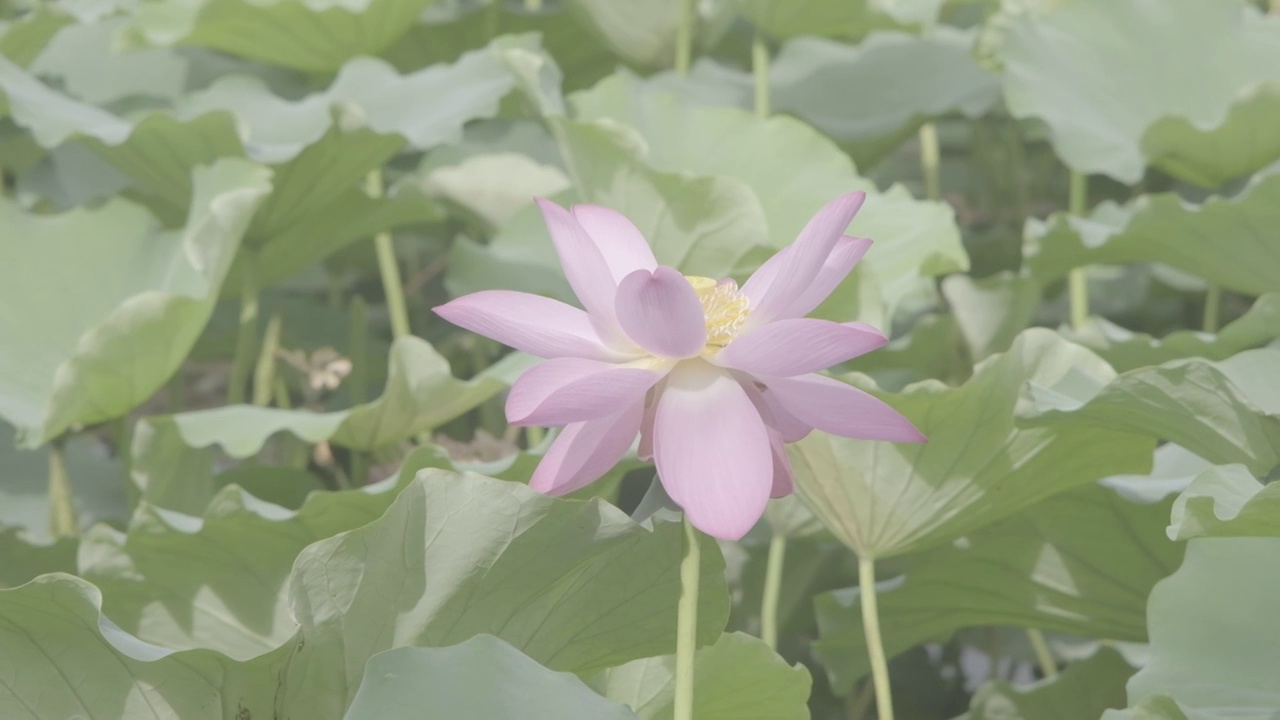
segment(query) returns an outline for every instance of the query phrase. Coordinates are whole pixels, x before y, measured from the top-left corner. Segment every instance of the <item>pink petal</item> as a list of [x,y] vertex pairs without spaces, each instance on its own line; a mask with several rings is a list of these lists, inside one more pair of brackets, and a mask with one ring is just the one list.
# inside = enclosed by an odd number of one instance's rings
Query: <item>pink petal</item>
[[774,400],[801,422],[829,433],[852,438],[901,442],[924,442],[926,438],[903,416],[882,401],[863,391],[831,378],[813,374],[792,378],[769,379],[766,394],[772,394]]
[[515,381],[507,398],[506,413],[509,422],[514,425],[558,426],[595,419],[616,413],[617,409],[643,401],[645,394],[665,374],[657,370],[628,367],[587,359],[567,357],[544,361],[529,369]]
[[571,212],[599,248],[610,270],[613,280],[617,283],[633,271],[641,269],[653,271],[657,266],[657,262],[649,245],[642,234],[630,220],[620,213],[605,207],[585,204],[572,206]]
[[688,358],[700,353],[706,343],[706,321],[698,295],[690,284],[677,270],[661,265],[656,271],[638,270],[626,276],[618,286],[616,304],[616,315],[620,326],[631,340],[655,355],[671,358]]
[[613,467],[629,450],[638,431],[644,405],[637,403],[615,414],[597,419],[566,426],[552,443],[533,474],[529,486],[542,493],[559,495],[571,492],[591,483]]
[[646,403],[640,430],[640,438],[637,450],[637,455],[640,460],[651,461],[653,457],[653,430],[657,404],[656,399],[660,395],[666,383],[660,382],[654,389]]
[[802,422],[778,403],[774,393],[762,388],[752,381],[740,383],[771,432],[777,432],[782,442],[789,443],[802,439],[812,431],[813,427]]
[[763,275],[759,270],[743,285],[743,291],[751,300],[751,308],[756,322],[765,322],[781,316],[788,306],[799,301],[816,280],[819,272],[842,237],[844,232],[865,199],[865,192],[854,192],[842,196],[824,206],[808,223],[791,246],[779,253],[780,258]]
[[607,328],[615,328],[614,301],[617,285],[600,249],[571,213],[550,200],[539,197],[536,201],[540,208],[560,261],[566,279],[588,313]]
[[605,360],[622,360],[635,356],[606,347],[586,312],[556,300],[521,292],[492,290],[469,294],[433,309],[436,313],[451,323],[519,350],[544,358],[572,356]]
[[775,431],[770,431],[770,448],[773,460],[771,498],[780,498],[791,494],[794,490],[794,474],[780,434]]
[[736,338],[711,359],[716,364],[736,369],[758,377],[787,377],[809,373],[827,368],[881,347],[888,339],[876,329],[863,323],[840,323],[810,318],[793,318],[773,321]]
[[773,466],[769,435],[762,419],[737,381],[707,363],[692,362],[676,366],[658,400],[654,429],[654,455],[659,477],[671,498],[684,509],[693,525],[707,534],[726,540],[738,540],[760,520],[773,485]]
[[[813,282],[792,302],[776,310],[772,320],[806,316],[827,298],[852,270],[873,244],[870,239],[842,236],[819,270]],[[775,254],[759,267],[749,280],[750,293],[745,285],[742,292],[759,297],[767,286],[771,284],[779,269],[788,256],[794,252],[794,246],[789,246]],[[748,316],[746,326],[753,327],[763,323],[755,321],[760,317],[759,313]]]

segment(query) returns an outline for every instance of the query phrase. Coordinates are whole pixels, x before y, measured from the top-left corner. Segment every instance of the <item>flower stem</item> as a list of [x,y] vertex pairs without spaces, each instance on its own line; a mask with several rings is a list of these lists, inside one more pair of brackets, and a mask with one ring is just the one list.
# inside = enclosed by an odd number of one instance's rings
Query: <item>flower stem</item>
[[936,125],[931,122],[926,122],[920,128],[918,132],[920,147],[921,166],[926,192],[927,199],[937,201],[940,197],[940,148]]
[[279,347],[281,330],[281,319],[279,314],[274,314],[269,321],[254,372],[254,387],[252,401],[254,405],[265,407],[271,403],[274,391],[274,381],[276,365],[276,355]]
[[758,29],[754,36],[752,47],[752,67],[754,82],[754,107],[757,117],[762,118],[768,117],[770,113],[769,72],[770,55],[763,35]]
[[242,404],[245,398],[246,388],[250,374],[256,342],[259,311],[259,289],[257,283],[257,259],[253,251],[246,251],[241,280],[241,300],[238,331],[228,389],[228,404]]
[[692,55],[694,11],[694,0],[678,0],[678,14],[676,27],[675,68],[676,73],[681,76],[687,76],[691,67]]
[[[376,234],[374,239],[378,265],[383,285],[392,331],[393,338],[397,339],[411,334],[405,302],[403,287],[390,232],[384,231]],[[374,169],[367,175],[366,186],[369,195],[375,198],[381,198],[384,193],[383,177],[380,169]]]
[[784,566],[787,541],[786,535],[775,534],[771,540],[767,560],[761,615],[761,638],[770,648],[776,650],[778,633],[778,605]]
[[1219,328],[1219,324],[1221,301],[1221,288],[1217,285],[1209,285],[1205,300],[1203,323],[1203,331],[1209,333],[1216,333]]
[[862,619],[875,690],[877,712],[879,720],[893,720],[893,708],[888,667],[881,636],[878,613],[874,562],[873,558],[860,556],[858,563]]
[[52,536],[56,539],[64,537],[76,537],[79,533],[79,526],[67,469],[65,451],[65,437],[54,440],[49,446],[49,469],[48,488],[50,508],[50,529]]
[[1027,628],[1026,633],[1044,678],[1052,678],[1057,676],[1057,665],[1042,632],[1037,628]]
[[696,647],[700,560],[700,549],[698,533],[685,514],[684,521],[685,554],[680,567],[681,591],[678,607],[677,630],[676,670],[673,720],[693,720],[694,694],[694,663]]
[[[1070,316],[1072,328],[1078,331],[1086,324],[1089,315],[1088,302],[1088,292],[1086,268],[1080,267],[1070,271],[1068,280],[1069,284]],[[1084,173],[1072,172],[1070,179],[1069,199],[1068,203],[1070,215],[1082,217],[1086,209],[1088,189],[1087,177]]]

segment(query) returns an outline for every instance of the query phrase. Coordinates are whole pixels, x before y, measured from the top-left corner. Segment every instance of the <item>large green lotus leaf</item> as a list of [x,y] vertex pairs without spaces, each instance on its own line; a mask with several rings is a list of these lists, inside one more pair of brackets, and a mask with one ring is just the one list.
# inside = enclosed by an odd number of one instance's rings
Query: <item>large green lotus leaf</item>
[[[963,386],[953,388],[932,380],[909,386],[901,395],[881,394],[930,438],[925,444],[903,444],[847,439],[816,432],[790,447],[798,493],[831,531],[860,556],[882,558],[936,546],[1009,515],[1044,498],[1112,474],[1147,471],[1155,442],[1139,435],[1072,423],[1033,428],[1016,427],[1013,416],[1024,384],[1051,384],[1076,376],[1104,383],[1115,375],[1110,367],[1091,353],[1046,330],[1035,328],[1022,332],[1008,352],[985,360]],[[854,380],[875,392],[869,382]]]
[[1269,293],[1258,298],[1246,313],[1214,334],[1190,330],[1178,331],[1158,339],[1148,334],[1133,332],[1099,317],[1094,317],[1078,331],[1062,330],[1068,338],[1093,350],[1120,372],[1183,358],[1197,357],[1220,361],[1247,349],[1256,348],[1280,337],[1280,293]]
[[307,545],[376,520],[420,469],[444,466],[436,451],[424,448],[406,459],[397,477],[355,490],[312,493],[297,512],[258,499],[236,486],[222,488],[200,515],[183,514],[141,502],[125,533],[100,524],[83,535],[77,559],[80,576],[94,583],[102,592],[104,612],[122,629],[149,643],[173,649],[211,648],[238,660],[248,660],[288,642],[297,628],[289,609],[287,587],[295,559]]
[[[581,502],[544,497],[522,484],[428,469],[407,487],[382,518],[364,527],[312,545],[298,557],[291,583],[291,606],[303,640],[283,681],[285,703],[313,702],[312,717],[337,717],[354,694],[368,657],[397,646],[449,646],[479,634],[493,634],[552,670],[584,673],[675,650],[675,617],[684,531],[678,523],[659,523],[651,529],[637,524],[620,511],[600,501]],[[718,638],[729,613],[723,561],[713,540],[703,539],[698,637],[706,645]],[[311,698],[318,687],[333,691],[322,700]]]
[[1271,387],[1280,368],[1280,350],[1262,349],[1242,353],[1247,364],[1214,363],[1198,359],[1177,360],[1158,366],[1138,368],[1107,382],[1077,373],[1050,382],[1034,381],[1028,387],[1018,411],[1019,423],[1028,426],[1063,423],[1110,431],[1145,435],[1174,442],[1215,464],[1242,463],[1255,473],[1263,476],[1280,462],[1280,403],[1265,404],[1261,389]]
[[61,29],[28,67],[29,72],[42,77],[53,79],[72,96],[88,103],[103,105],[121,100],[144,97],[161,98],[175,98],[185,90],[191,60],[168,48],[147,48],[132,52],[115,52],[113,43],[130,20],[125,16],[114,16],[87,23],[77,23]]
[[195,171],[195,190],[186,227],[178,233],[162,231],[147,211],[120,199],[101,207],[51,216],[31,215],[11,202],[0,203],[0,224],[17,230],[0,238],[0,252],[8,259],[0,268],[0,285],[10,297],[22,299],[0,306],[0,335],[23,351],[0,356],[0,414],[19,428],[19,443],[32,448],[63,433],[69,427],[117,418],[148,398],[182,362],[210,316],[222,281],[255,209],[270,189],[268,170],[241,160],[226,160]]
[[89,582],[63,574],[49,574],[15,589],[0,591],[0,675],[7,681],[0,685],[0,716],[7,718],[58,718],[167,720],[178,717],[188,720],[270,717],[276,706],[277,681],[292,648],[286,647],[242,665],[207,649],[177,652],[143,642],[121,630],[101,613],[101,593]]
[[858,37],[877,29],[909,27],[935,24],[945,0],[856,0],[849,2],[830,0],[738,0],[740,11],[750,22],[771,35],[786,37],[801,35],[813,35],[837,37]]
[[1058,677],[1044,679],[1027,687],[1016,687],[1003,680],[991,681],[977,690],[972,699],[969,712],[962,720],[1010,720],[1014,718],[1032,718],[1044,720],[1094,720],[1108,709],[1125,707],[1125,682],[1135,671],[1116,650],[1104,646],[1090,658],[1071,663]]
[[1280,537],[1247,537],[1243,538],[1200,538],[1188,542],[1185,561],[1176,573],[1154,587],[1149,604],[1150,651],[1147,664],[1129,682],[1127,688],[1131,710],[1106,712],[1104,720],[1167,718],[1171,720],[1272,720],[1280,710],[1280,684],[1276,684],[1276,668],[1280,666],[1280,625],[1275,614],[1275,599],[1280,593],[1280,574],[1274,572],[1276,558],[1280,556]]
[[[807,720],[810,716],[806,705],[812,681],[807,670],[801,665],[791,666],[759,639],[742,633],[726,633],[712,645],[702,647],[696,652],[694,670],[696,689],[694,696],[694,716],[700,720]],[[609,669],[590,679],[589,683],[605,696],[624,703],[635,711],[640,720],[670,720],[673,716],[675,661],[673,654],[634,661]]]
[[335,71],[354,57],[377,54],[394,43],[414,22],[431,0],[196,0],[154,0],[140,4],[133,12],[132,40],[137,43],[167,46],[177,44],[204,46],[254,60],[319,73]]
[[479,635],[454,646],[442,648],[401,647],[376,654],[367,662],[357,693],[345,717],[351,720],[378,718],[384,720],[407,720],[423,717],[424,709],[441,718],[482,718],[486,720],[524,720],[528,718],[555,718],[559,720],[635,720],[637,716],[622,704],[600,697],[577,677],[568,673],[550,671],[497,637]]
[[30,542],[25,534],[11,528],[0,527],[0,589],[12,588],[23,584],[42,574],[57,572],[74,573],[75,567],[76,541],[70,538],[63,538],[51,544],[38,544]]
[[[1014,116],[1042,118],[1049,126],[1056,151],[1074,171],[1106,174],[1128,184],[1139,181],[1149,163],[1186,179],[1212,186],[1266,166],[1280,156],[1280,126],[1272,121],[1277,101],[1274,88],[1258,89],[1259,84],[1280,80],[1280,18],[1266,18],[1252,5],[1203,0],[1113,2],[1109,0],[1076,0],[1042,13],[1025,13],[1013,19],[1001,46],[1006,100]],[[1215,57],[1215,63],[1202,62],[1202,57]]]
[[[1147,597],[1155,583],[1170,574],[1180,563],[1183,547],[1164,536],[1172,497],[1148,505],[1130,501],[1114,490],[1091,485],[1050,498],[1013,517],[940,548],[907,559],[903,574],[878,585],[878,603],[886,652],[893,655],[927,641],[946,638],[963,627],[990,625],[1033,627],[1091,637],[1145,641]],[[815,602],[821,637],[815,647],[838,689],[848,690],[857,679],[869,672],[858,587],[818,595]]]
[[652,67],[669,67],[674,60],[677,33],[676,29],[682,9],[682,0],[649,0],[645,2],[615,2],[611,0],[568,0],[569,8],[612,49],[625,60],[638,65]]
[[1276,290],[1275,278],[1280,275],[1280,253],[1275,252],[1272,234],[1280,218],[1280,174],[1262,174],[1235,198],[1212,197],[1200,205],[1189,205],[1172,193],[1140,196],[1126,207],[1104,202],[1086,218],[1073,218],[1059,213],[1046,222],[1031,219],[1027,226],[1026,262],[1033,277],[1046,284],[1067,274],[1072,269],[1088,265],[1145,262],[1165,263],[1230,290],[1259,296]]
[[1262,484],[1242,465],[1214,466],[1201,473],[1179,497],[1173,506],[1168,534],[1172,539],[1183,540],[1195,537],[1280,537],[1280,483]]
[[[22,449],[15,445],[15,428],[0,422],[0,527],[19,530],[23,539],[42,545],[52,542],[48,491],[50,448]],[[83,434],[69,437],[64,443],[64,456],[79,527],[87,527],[99,522],[125,522],[130,512],[123,480],[125,471],[116,457],[109,456],[107,450],[97,438]],[[0,555],[0,568],[7,563]]]

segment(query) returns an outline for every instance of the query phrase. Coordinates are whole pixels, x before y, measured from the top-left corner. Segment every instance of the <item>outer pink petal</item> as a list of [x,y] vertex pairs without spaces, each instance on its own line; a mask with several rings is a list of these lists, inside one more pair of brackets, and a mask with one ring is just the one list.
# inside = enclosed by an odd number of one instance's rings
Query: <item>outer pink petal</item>
[[570,424],[564,428],[548,449],[531,478],[530,487],[540,492],[556,495],[572,492],[594,481],[614,466],[626,453],[635,439],[643,412],[643,404],[637,403],[615,414],[586,422]]
[[808,223],[791,246],[779,253],[782,257],[763,274],[758,270],[743,287],[743,291],[750,299],[754,322],[765,322],[781,316],[788,306],[796,302],[815,281],[821,269],[865,199],[865,192],[854,192],[842,196],[824,206]]
[[[872,244],[870,239],[842,236],[821,267],[812,283],[793,301],[780,308],[774,313],[773,320],[805,316],[821,304],[852,270],[865,254]],[[794,250],[793,245],[779,251],[757,269],[748,282],[750,293],[745,285],[743,290],[751,298],[753,293],[758,297],[772,282],[782,264]],[[756,322],[754,316],[748,316],[746,327],[753,327],[764,323]]]
[[561,263],[566,279],[589,314],[609,329],[616,327],[614,312],[614,298],[617,286],[600,248],[570,212],[551,201],[539,197],[536,201],[541,210]]
[[701,303],[694,288],[677,270],[661,265],[656,271],[638,270],[625,277],[618,287],[616,305],[616,315],[620,326],[631,340],[655,355],[671,358],[689,358],[701,353],[706,341],[706,322]]
[[888,339],[876,329],[863,323],[840,323],[810,318],[792,318],[768,323],[736,338],[712,359],[716,364],[736,369],[758,377],[787,377],[814,372],[848,360],[883,346]]
[[773,477],[770,497],[775,498],[785,497],[794,491],[794,474],[780,434],[776,431],[770,431],[770,448],[773,460]]
[[762,419],[737,381],[706,363],[691,363],[675,368],[659,398],[654,427],[654,455],[659,477],[671,498],[682,507],[695,527],[719,539],[738,540],[760,519],[768,500],[774,479],[769,435]]
[[612,209],[600,206],[583,204],[572,206],[571,212],[599,248],[616,284],[636,269],[652,270],[657,268],[657,262],[649,245],[642,234],[628,218]]
[[775,401],[800,421],[826,432],[852,438],[901,442],[923,442],[926,438],[902,415],[874,396],[837,380],[815,374],[792,378],[776,378],[768,381],[768,394],[772,394]]
[[814,428],[802,422],[778,403],[773,392],[760,388],[754,381],[740,379],[740,383],[772,434],[776,432],[783,443],[795,442],[806,437]]
[[646,393],[665,373],[655,370],[619,366],[615,364],[579,358],[566,357],[544,361],[529,369],[513,384],[506,403],[506,414],[509,422],[516,425],[556,426],[596,419],[616,413],[618,408],[642,402]]
[[514,291],[490,290],[467,295],[435,308],[435,312],[451,323],[514,348],[544,358],[572,356],[605,360],[622,360],[635,356],[606,347],[586,312],[561,302],[540,296]]

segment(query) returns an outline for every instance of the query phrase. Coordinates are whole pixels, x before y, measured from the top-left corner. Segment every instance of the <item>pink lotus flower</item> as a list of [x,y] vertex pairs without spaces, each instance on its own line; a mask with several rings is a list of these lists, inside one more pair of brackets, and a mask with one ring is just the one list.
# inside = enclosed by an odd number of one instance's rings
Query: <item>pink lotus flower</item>
[[512,291],[484,291],[461,297],[435,309],[445,320],[546,360],[525,372],[512,387],[505,407],[509,422],[520,425],[564,426],[535,471],[530,486],[543,493],[565,494],[595,481],[623,457],[639,433],[641,459],[653,459],[664,488],[697,528],[717,538],[738,540],[760,519],[769,498],[791,494],[794,480],[783,443],[796,441],[815,429],[847,437],[908,442],[925,440],[909,421],[875,397],[816,372],[883,346],[886,336],[868,325],[804,318],[836,288],[872,244],[870,240],[842,235],[866,197],[861,191],[839,197],[815,214],[794,242],[762,265],[740,289],[734,281],[684,276],[673,268],[659,265],[640,231],[623,215],[603,207],[579,204],[569,211],[549,201],[538,200],[566,276],[586,311],[544,297]]

